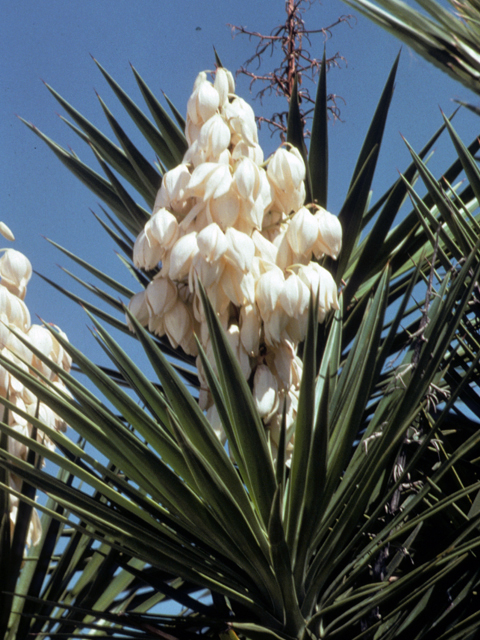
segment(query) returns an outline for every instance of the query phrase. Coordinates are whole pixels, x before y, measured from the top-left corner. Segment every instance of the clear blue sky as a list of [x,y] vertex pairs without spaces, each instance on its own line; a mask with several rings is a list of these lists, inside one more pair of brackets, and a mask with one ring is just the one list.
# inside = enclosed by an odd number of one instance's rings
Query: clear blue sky
[[[56,115],[60,108],[41,82],[42,78],[103,130],[109,130],[93,89],[100,93],[121,123],[129,122],[88,54],[93,54],[125,90],[142,102],[128,63],[132,63],[155,92],[165,91],[183,113],[197,72],[213,67],[213,45],[217,49],[224,64],[234,72],[253,52],[253,45],[243,36],[233,40],[227,22],[267,33],[284,19],[284,0],[208,0],[178,0],[174,3],[160,0],[19,0],[3,4],[0,39],[2,50],[0,120],[2,146],[1,163],[1,216],[18,238],[12,246],[24,252],[38,271],[68,287],[71,280],[57,269],[56,262],[72,269],[70,262],[42,239],[44,234],[131,286],[135,285],[114,256],[114,246],[88,210],[99,211],[96,198],[61,165],[48,148],[14,116],[21,115],[63,146],[70,146],[84,159],[93,162],[83,144]],[[362,17],[336,28],[327,42],[327,56],[338,51],[347,61],[328,75],[329,91],[343,97],[342,120],[330,126],[330,178],[329,207],[336,214],[342,203],[364,135],[390,69],[401,44]],[[452,97],[477,102],[476,98],[404,46],[375,186],[377,196],[384,192],[410,160],[400,132],[417,151],[442,123],[439,107],[448,113],[453,110]],[[61,326],[76,345],[94,354],[93,341],[85,325],[90,323],[81,310],[34,276],[25,299],[32,313]],[[351,10],[338,0],[315,4],[305,17],[311,29],[327,26]],[[480,130],[478,118],[464,111],[456,116],[454,126],[468,144]],[[447,139],[436,146],[437,152],[431,164],[436,175],[454,159],[453,147]],[[252,103],[256,112],[268,114],[281,106],[268,101],[263,105]],[[247,81],[238,81],[237,93],[250,100]],[[274,150],[267,130],[261,132],[261,140],[267,152]],[[323,45],[321,36],[313,40],[312,53],[321,56]],[[268,56],[263,69],[268,70]],[[70,285],[79,293],[77,284]]]

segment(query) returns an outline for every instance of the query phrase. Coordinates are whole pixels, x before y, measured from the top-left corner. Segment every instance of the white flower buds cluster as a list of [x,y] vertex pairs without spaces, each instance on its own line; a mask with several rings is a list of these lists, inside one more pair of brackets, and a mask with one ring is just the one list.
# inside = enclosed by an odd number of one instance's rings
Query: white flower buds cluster
[[[65,390],[65,386],[58,376],[36,356],[12,333],[11,329],[24,335],[31,344],[66,371],[70,369],[71,359],[48,329],[40,325],[32,325],[28,309],[23,301],[32,272],[31,264],[23,254],[13,249],[2,249],[3,254],[0,258],[0,354],[25,371],[35,374],[35,369],[48,378],[58,390]],[[37,397],[3,367],[0,364],[0,394],[14,404],[19,411],[34,416],[53,429],[66,431],[66,424],[48,407],[39,401]],[[27,437],[32,437],[32,426],[24,415],[8,410],[8,425],[17,432]],[[30,524],[27,543],[36,545],[41,537],[41,528],[38,514],[34,510]],[[9,436],[7,445],[9,453],[23,460],[27,459],[28,447]],[[11,493],[9,497],[10,511],[10,524],[12,536],[18,512],[19,499]],[[37,432],[37,440],[53,450],[56,446],[45,433]],[[20,492],[22,481],[17,475],[10,473],[9,482],[11,488]],[[14,240],[14,236],[5,224],[0,222],[0,233],[9,240]],[[0,419],[4,420],[7,414],[4,406],[0,404]]]
[[[291,146],[282,146],[266,161],[259,145],[254,112],[248,104],[234,93],[234,81],[230,72],[218,67],[213,84],[208,80],[206,71],[199,74],[187,106],[186,135],[189,146],[181,164],[165,174],[155,202],[152,216],[136,240],[133,255],[134,265],[148,271],[161,266],[145,291],[134,295],[129,308],[143,325],[159,336],[167,336],[173,347],[179,346],[188,354],[197,355],[196,333],[211,362],[215,365],[198,288],[201,281],[230,341],[246,379],[252,375],[254,401],[275,443],[285,401],[289,426],[295,418],[302,364],[297,355],[297,345],[305,338],[310,292],[319,296],[319,323],[329,310],[338,308],[337,289],[331,274],[314,260],[326,255],[336,258],[341,248],[342,230],[337,218],[316,204],[305,208],[305,164],[299,152]],[[201,365],[197,358],[201,386],[200,403],[220,437],[222,429],[206,383]]]

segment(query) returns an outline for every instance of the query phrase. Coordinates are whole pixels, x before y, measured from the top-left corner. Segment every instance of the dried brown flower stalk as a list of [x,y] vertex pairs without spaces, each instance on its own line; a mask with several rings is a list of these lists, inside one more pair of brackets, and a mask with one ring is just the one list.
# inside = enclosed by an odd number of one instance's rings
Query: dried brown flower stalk
[[[285,0],[286,19],[284,23],[275,27],[269,35],[249,30],[241,26],[230,25],[234,35],[241,34],[258,40],[254,55],[246,61],[236,73],[246,75],[251,79],[250,90],[258,80],[266,85],[254,96],[261,100],[267,95],[283,96],[289,100],[292,94],[295,78],[297,76],[299,101],[304,128],[312,111],[315,100],[310,94],[309,88],[302,82],[306,77],[313,85],[322,63],[322,58],[312,57],[309,48],[311,44],[311,35],[322,34],[325,40],[331,37],[332,29],[343,23],[351,24],[352,15],[342,15],[333,23],[328,26],[317,29],[306,29],[303,14],[312,5],[314,0]],[[256,117],[259,125],[264,121],[273,132],[280,132],[282,139],[286,136],[288,109],[273,114],[270,118],[264,117]],[[261,67],[263,55],[268,52],[272,57],[279,46],[283,55],[278,67],[265,74],[259,74],[249,68],[256,62],[258,71]],[[334,120],[340,117],[338,101],[343,99],[332,92],[329,96],[329,110]],[[327,69],[333,66],[339,66],[340,62],[346,60],[337,52],[332,56],[326,59]]]

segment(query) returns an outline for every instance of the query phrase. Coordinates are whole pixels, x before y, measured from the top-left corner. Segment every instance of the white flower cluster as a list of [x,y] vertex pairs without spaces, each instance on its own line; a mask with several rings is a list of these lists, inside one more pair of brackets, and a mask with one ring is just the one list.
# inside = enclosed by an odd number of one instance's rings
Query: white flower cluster
[[[21,253],[13,249],[9,248],[0,250],[3,254],[0,259],[0,352],[3,357],[9,360],[23,370],[35,374],[35,370],[39,371],[51,381],[57,389],[65,391],[65,386],[58,376],[37,357],[15,336],[10,329],[20,332],[38,349],[66,371],[70,371],[71,359],[48,329],[40,325],[32,325],[29,311],[24,301],[27,286],[32,274],[32,268],[29,260]],[[66,425],[49,407],[39,401],[37,397],[3,367],[0,365],[0,395],[6,398],[21,411],[36,417],[48,426],[57,430],[66,431]],[[24,416],[11,410],[8,413],[8,425],[23,436],[32,437],[32,426]],[[26,461],[29,447],[8,436],[8,453]],[[41,527],[38,515],[34,510],[30,524],[27,542],[35,545],[40,539]],[[12,494],[9,498],[10,502],[10,524],[12,536],[18,512],[19,499]],[[37,432],[36,439],[52,450],[56,447],[45,433]],[[12,489],[20,492],[22,481],[17,475],[10,473],[9,482]],[[4,223],[0,221],[0,233],[9,240],[14,240],[13,234]],[[6,415],[5,407],[0,404],[0,420],[4,420]]]
[[[186,135],[189,146],[181,164],[164,175],[151,217],[135,241],[133,256],[134,265],[148,271],[161,264],[161,268],[144,291],[135,295],[130,302],[130,309],[143,325],[159,336],[167,336],[173,347],[181,346],[187,354],[198,355],[194,335],[198,336],[214,368],[215,364],[198,290],[200,279],[228,336],[246,379],[252,380],[253,397],[264,423],[269,427],[273,445],[277,442],[281,412],[286,400],[288,426],[295,419],[302,365],[297,355],[297,344],[305,338],[310,292],[319,296],[319,323],[329,310],[338,308],[337,289],[331,274],[315,261],[326,254],[336,259],[341,247],[342,231],[338,218],[316,205],[305,206],[305,165],[300,153],[291,146],[282,146],[266,161],[259,145],[254,112],[244,100],[236,95],[232,73],[218,67],[213,84],[204,71],[198,75],[187,108]],[[201,386],[200,403],[218,434],[223,439],[223,431],[206,382],[200,361],[197,357]]]

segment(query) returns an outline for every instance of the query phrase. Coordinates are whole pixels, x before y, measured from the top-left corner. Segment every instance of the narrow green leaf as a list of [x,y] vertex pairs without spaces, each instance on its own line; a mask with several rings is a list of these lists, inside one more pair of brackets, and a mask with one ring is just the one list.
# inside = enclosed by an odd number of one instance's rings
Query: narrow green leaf
[[157,125],[168,145],[178,164],[181,163],[184,155],[187,150],[188,146],[184,133],[174,123],[163,107],[151,91],[136,69],[132,66],[132,70],[147,105]]
[[146,188],[148,195],[146,199],[150,208],[153,208],[153,206],[157,192],[161,184],[161,177],[154,167],[150,164],[130,139],[114,117],[102,99],[98,96],[101,106],[113,131],[135,171],[137,175],[137,181]]
[[135,293],[115,279],[108,276],[103,272],[63,247],[52,240],[46,238],[47,241],[89,272],[103,282],[112,289],[116,291],[121,295],[122,295],[130,299]]
[[201,284],[200,293],[215,357],[217,368],[223,389],[223,393],[231,421],[235,430],[236,447],[242,457],[244,467],[247,472],[247,477],[243,478],[251,498],[258,510],[265,527],[268,525],[273,497],[276,489],[273,465],[265,434],[265,430],[254,404],[252,394],[238,363],[236,357],[225,336],[223,330]]
[[301,523],[304,506],[304,501],[306,482],[306,471],[312,451],[312,444],[314,421],[316,360],[316,342],[318,319],[318,299],[314,299],[311,293],[308,314],[308,325],[304,348],[303,367],[294,435],[295,439],[290,472],[286,514],[286,538],[293,562],[295,565]]
[[44,141],[66,167],[83,183],[94,193],[105,202],[131,233],[138,235],[137,226],[131,227],[131,219],[123,203],[111,185],[101,176],[79,160],[73,153],[68,153],[61,147],[41,132],[33,125],[20,118],[30,129]]
[[324,47],[322,63],[319,77],[312,125],[312,129],[308,159],[308,163],[311,180],[312,196],[312,201],[326,209],[327,205],[328,183],[328,119],[326,73],[326,52]]
[[389,109],[393,93],[396,74],[400,57],[400,52],[393,65],[384,88],[371,123],[359,154],[349,187],[349,191],[351,190],[360,175],[367,160],[372,155],[372,150],[376,147],[380,148]]
[[76,110],[51,87],[45,83],[46,87],[74,121],[82,128],[85,133],[83,133],[74,127],[66,120],[62,118],[65,122],[69,126],[88,143],[94,146],[99,154],[124,178],[133,186],[138,189],[143,196],[148,195],[148,193],[138,179],[137,173],[122,149],[117,146],[113,143],[97,128]]
[[306,170],[306,177],[305,181],[306,191],[306,202],[309,203],[313,201],[312,194],[311,180],[309,171],[309,167],[304,137],[302,120],[300,112],[299,105],[297,78],[295,78],[294,84],[289,103],[289,109],[287,123],[287,141],[299,151],[304,161]]
[[165,166],[169,169],[174,168],[177,164],[175,159],[164,138],[138,107],[135,103],[123,90],[118,84],[106,71],[95,58],[94,60],[102,74],[121,103],[147,141],[158,155]]
[[184,117],[182,115],[164,92],[162,92],[164,97],[170,108],[178,124],[181,131],[183,132],[185,131],[185,127],[186,125]]

